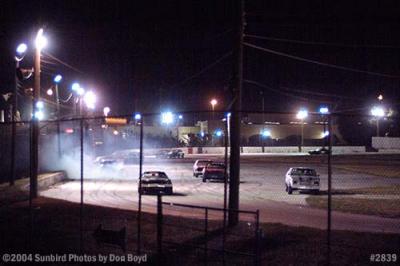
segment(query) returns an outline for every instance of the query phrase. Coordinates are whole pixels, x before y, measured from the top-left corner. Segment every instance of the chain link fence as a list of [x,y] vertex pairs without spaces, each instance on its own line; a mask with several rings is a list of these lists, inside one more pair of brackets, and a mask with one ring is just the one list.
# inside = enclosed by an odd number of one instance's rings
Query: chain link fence
[[[310,114],[302,117],[295,113],[242,113],[241,133],[240,194],[240,210],[259,211],[259,227],[253,213],[243,214],[237,227],[225,230],[223,210],[227,208],[227,201],[229,182],[225,183],[224,176],[229,176],[229,112],[196,112],[147,114],[128,116],[115,116],[40,122],[39,153],[39,198],[26,205],[17,205],[29,199],[29,180],[30,162],[30,123],[19,122],[16,127],[14,158],[11,123],[0,124],[0,131],[3,150],[1,154],[2,187],[2,226],[13,224],[12,236],[6,237],[2,248],[18,251],[21,247],[43,252],[79,251],[83,253],[148,254],[150,259],[157,257],[157,197],[153,193],[139,194],[140,177],[146,172],[165,172],[172,184],[171,195],[163,195],[163,250],[167,254],[187,255],[172,262],[192,262],[214,265],[223,263],[264,264],[281,262],[320,263],[331,261],[337,264],[356,261],[361,258],[369,262],[369,253],[394,253],[398,250],[400,191],[400,154],[398,120],[389,117],[380,121],[368,116],[329,114]],[[7,192],[14,171],[17,186],[24,189]],[[221,164],[218,175],[206,167],[211,161]],[[164,192],[164,186],[155,183],[156,190]],[[203,177],[208,171],[216,176],[209,179]],[[99,209],[93,205],[101,205],[107,209]]]

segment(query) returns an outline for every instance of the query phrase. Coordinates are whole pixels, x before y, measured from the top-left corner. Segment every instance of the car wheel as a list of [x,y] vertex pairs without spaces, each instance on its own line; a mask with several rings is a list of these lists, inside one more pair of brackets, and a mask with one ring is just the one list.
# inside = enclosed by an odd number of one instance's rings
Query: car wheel
[[208,181],[204,178],[202,180],[202,182],[206,183],[204,182]]
[[319,195],[320,191],[318,190],[314,190],[313,189],[312,194],[317,195]]
[[173,194],[173,189],[171,188],[167,188],[166,190],[166,194],[171,195]]
[[293,190],[291,186],[289,184],[288,188],[287,192],[289,193],[287,194],[292,194],[293,192]]

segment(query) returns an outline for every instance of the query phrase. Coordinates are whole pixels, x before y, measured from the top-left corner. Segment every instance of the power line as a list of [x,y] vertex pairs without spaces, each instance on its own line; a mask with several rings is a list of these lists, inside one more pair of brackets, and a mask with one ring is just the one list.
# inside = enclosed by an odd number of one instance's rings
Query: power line
[[185,79],[169,87],[168,89],[171,89],[183,84],[189,81],[190,80],[195,78],[199,76],[207,71],[225,59],[231,55],[232,55],[232,51],[230,51],[222,56],[212,63],[201,69],[201,70]]
[[274,41],[281,42],[300,44],[311,45],[333,46],[337,47],[354,48],[373,48],[396,49],[400,49],[400,46],[388,45],[379,45],[371,44],[367,45],[355,44],[333,43],[327,42],[318,42],[308,41],[289,39],[281,38],[269,37],[265,36],[255,35],[246,34],[244,37],[252,38],[257,39]]
[[58,58],[52,55],[47,52],[43,52],[43,54],[54,60],[63,65],[81,74],[85,74],[84,72],[80,70],[75,67],[74,67]]
[[[43,97],[40,100],[44,102],[49,105],[54,106],[55,106],[58,104],[54,102]],[[74,109],[73,107],[60,103],[60,107],[64,108],[65,109],[72,109],[70,110]]]
[[[318,102],[318,103],[322,102],[320,100],[316,100],[299,96],[288,93],[277,89],[275,89],[267,85],[260,83],[256,81],[244,79],[243,82],[246,83],[258,86],[259,87],[264,88],[271,91],[293,98],[299,99],[305,101]],[[333,103],[335,102],[329,101],[323,101],[329,103]]]
[[322,66],[333,68],[341,70],[359,73],[377,76],[388,78],[396,79],[400,78],[400,76],[374,72],[351,68],[338,65],[331,64],[317,61],[308,59],[301,57],[285,53],[270,49],[262,47],[252,44],[246,42],[242,43],[246,46],[266,52],[277,55],[285,57],[299,61],[316,64]]
[[59,64],[51,61],[46,60],[42,58],[41,61],[41,63],[52,65],[56,65]]
[[324,97],[329,97],[336,98],[353,100],[357,100],[361,101],[362,100],[356,97],[353,97],[340,95],[327,93],[323,93],[306,90],[301,89],[295,89],[284,86],[279,87],[285,90],[290,91],[297,93],[307,94]]

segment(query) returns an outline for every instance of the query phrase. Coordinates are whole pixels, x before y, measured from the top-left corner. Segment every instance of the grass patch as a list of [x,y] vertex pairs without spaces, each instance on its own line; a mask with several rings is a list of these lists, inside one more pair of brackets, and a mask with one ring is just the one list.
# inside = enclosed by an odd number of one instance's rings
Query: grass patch
[[18,179],[20,180],[16,180],[14,186],[10,186],[8,182],[0,184],[0,207],[7,206],[16,202],[27,200],[29,199],[29,190],[23,190],[23,187],[29,184],[29,179]]
[[334,193],[337,192],[339,193],[342,192],[345,194],[359,194],[378,195],[400,195],[400,185],[393,185],[391,186],[372,187],[364,188],[360,188],[341,190],[334,190]]
[[348,165],[344,166],[338,165],[333,164],[334,168],[347,171],[358,173],[365,174],[382,177],[399,178],[400,178],[400,166],[382,165]]
[[[0,233],[2,237],[0,244],[0,250],[9,253],[24,253],[31,252],[43,254],[58,253],[79,253],[79,204],[58,200],[39,198],[34,201],[33,228],[32,238],[34,242],[30,246],[30,225],[29,210],[26,202],[18,203],[3,209],[0,221]],[[263,233],[259,245],[261,256],[261,265],[321,265],[326,264],[326,231],[304,227],[293,227],[280,224],[260,223]],[[378,233],[363,233],[344,231],[332,231],[332,265],[368,265],[371,253],[397,253],[400,247],[399,235]],[[192,247],[204,245],[204,236],[203,232],[204,224],[202,220],[173,216],[165,216],[164,238],[187,246],[179,246],[163,245],[164,256],[161,265],[204,265],[205,260],[204,250]],[[84,231],[84,253],[89,255],[94,254],[125,254],[118,248],[102,244],[98,244],[93,240],[92,232],[101,222],[105,228],[119,229],[125,225],[127,229],[127,253],[135,255],[137,234],[136,212],[96,206],[85,205],[83,225]],[[254,245],[253,233],[254,228],[242,221],[238,226],[228,230],[226,245],[227,249],[245,252],[252,252]],[[142,213],[142,252],[148,254],[148,265],[156,265],[156,218],[154,214]],[[221,221],[210,221],[210,229],[208,237],[209,248],[221,248],[222,238]],[[252,258],[236,254],[227,254],[226,259],[226,265],[253,265]],[[207,257],[208,265],[223,265],[221,253],[209,250]]]
[[[360,214],[373,215],[390,218],[400,218],[400,199],[370,199],[366,198],[344,197],[336,196],[332,198],[332,209],[337,211]],[[327,197],[311,196],[306,198],[306,201],[309,206],[317,208],[326,209],[327,205]]]

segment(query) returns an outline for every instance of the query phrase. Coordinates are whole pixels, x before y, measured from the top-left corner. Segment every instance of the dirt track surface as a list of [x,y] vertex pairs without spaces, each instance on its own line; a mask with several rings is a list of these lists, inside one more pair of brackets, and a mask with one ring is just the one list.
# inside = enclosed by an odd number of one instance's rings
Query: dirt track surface
[[[260,210],[260,217],[263,222],[277,222],[294,226],[306,226],[323,229],[327,226],[327,211],[308,207],[304,199],[311,195],[295,193],[289,196],[284,190],[284,176],[288,168],[292,166],[308,166],[315,167],[321,178],[322,196],[327,188],[327,171],[326,156],[242,156],[241,163],[240,209],[247,210]],[[174,188],[174,195],[164,197],[164,201],[202,206],[223,207],[223,198],[224,184],[215,182],[203,183],[200,178],[192,177],[192,165],[196,158],[209,158],[220,161],[224,160],[221,156],[213,155],[201,155],[182,159],[158,160],[154,158],[145,158],[143,170],[158,170],[165,171],[172,180]],[[138,206],[137,180],[139,173],[138,165],[128,165],[115,169],[98,169],[85,174],[84,187],[84,203],[125,209],[137,210]],[[334,189],[341,189],[380,186],[388,186],[400,183],[400,177],[386,177],[385,172],[381,171],[382,175],[361,173],[356,170],[343,170],[343,166],[356,165],[360,168],[364,165],[374,165],[382,169],[400,169],[400,160],[398,156],[385,155],[334,156],[332,183]],[[344,230],[400,233],[400,219],[392,219],[372,216],[332,212],[332,229]],[[43,196],[76,202],[80,202],[80,181],[75,179],[55,186],[41,193]],[[184,215],[191,217],[199,217],[205,215],[199,210],[180,208],[171,205],[165,209],[166,213]],[[142,197],[143,209],[150,212],[156,212],[156,196],[147,195]],[[254,223],[254,217],[244,214],[241,219]],[[212,213],[210,217],[221,220],[221,213]]]

